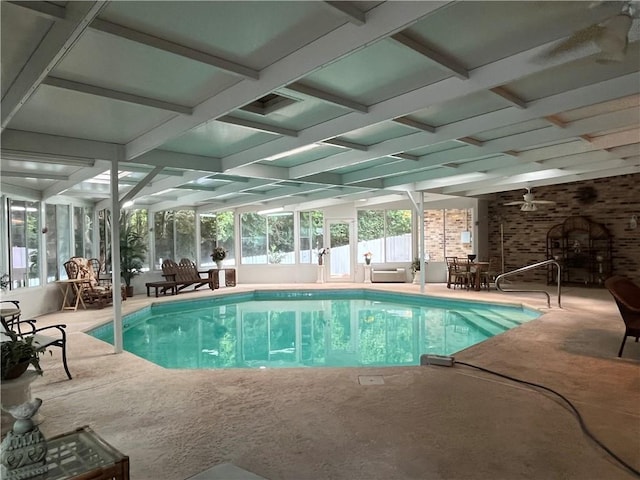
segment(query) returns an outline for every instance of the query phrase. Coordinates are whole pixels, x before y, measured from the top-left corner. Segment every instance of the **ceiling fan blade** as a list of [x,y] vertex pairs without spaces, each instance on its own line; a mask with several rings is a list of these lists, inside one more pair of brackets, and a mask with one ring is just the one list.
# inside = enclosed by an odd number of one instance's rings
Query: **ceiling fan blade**
[[538,208],[536,204],[532,203],[527,203],[523,204],[520,210],[523,211],[527,212],[530,211],[537,211]]
[[606,27],[596,24],[595,24],[575,32],[568,38],[548,50],[541,55],[545,58],[550,58],[558,55],[578,48],[591,41],[595,41],[601,37],[606,29]]
[[557,203],[555,201],[545,200],[534,200],[530,203],[537,204],[553,204]]
[[509,202],[502,204],[506,206],[520,205],[524,205],[526,203],[522,201],[512,201],[514,202]]

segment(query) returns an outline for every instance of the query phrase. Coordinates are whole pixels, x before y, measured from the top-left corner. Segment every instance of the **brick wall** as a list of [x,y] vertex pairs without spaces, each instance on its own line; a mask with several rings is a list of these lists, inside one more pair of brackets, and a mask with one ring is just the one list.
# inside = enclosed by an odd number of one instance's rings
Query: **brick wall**
[[[640,284],[640,227],[631,230],[629,223],[632,215],[636,215],[640,224],[640,174],[627,175],[551,186],[537,187],[531,189],[538,200],[554,200],[556,205],[541,205],[536,212],[521,212],[518,206],[504,206],[505,202],[521,200],[524,189],[496,194],[489,200],[489,241],[490,255],[500,256],[500,225],[502,222],[504,234],[504,252],[505,270],[508,271],[546,259],[546,235],[550,228],[564,221],[567,217],[580,215],[602,224],[608,229],[612,236],[613,274],[625,275]],[[546,270],[542,268],[523,273],[517,279],[524,281],[546,282]],[[585,186],[593,187],[597,192],[597,199],[592,203],[584,205],[579,199],[579,188]]]

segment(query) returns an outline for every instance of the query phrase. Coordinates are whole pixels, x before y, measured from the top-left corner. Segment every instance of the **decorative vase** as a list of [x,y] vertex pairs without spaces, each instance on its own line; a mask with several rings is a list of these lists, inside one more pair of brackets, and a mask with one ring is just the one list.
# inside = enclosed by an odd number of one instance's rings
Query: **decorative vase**
[[371,263],[371,258],[365,257],[365,263],[366,265],[370,265]]
[[219,270],[223,269],[223,262],[220,260],[216,260],[218,261],[215,261],[218,271]]
[[126,286],[125,289],[126,297],[130,298],[134,296],[134,291],[133,286]]
[[323,265],[323,258],[322,256],[318,256],[318,264],[319,266]]

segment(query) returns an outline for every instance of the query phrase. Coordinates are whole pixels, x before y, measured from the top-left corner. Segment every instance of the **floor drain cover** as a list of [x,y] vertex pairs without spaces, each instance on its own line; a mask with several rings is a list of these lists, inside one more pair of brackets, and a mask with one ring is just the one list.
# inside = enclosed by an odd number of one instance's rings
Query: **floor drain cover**
[[362,375],[358,377],[359,384],[364,385],[381,385],[385,383],[382,375]]

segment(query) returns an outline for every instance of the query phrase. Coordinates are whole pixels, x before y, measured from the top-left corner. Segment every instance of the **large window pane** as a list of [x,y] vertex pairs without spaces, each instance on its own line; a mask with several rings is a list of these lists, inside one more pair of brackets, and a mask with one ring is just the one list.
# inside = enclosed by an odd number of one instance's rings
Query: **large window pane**
[[384,211],[370,210],[360,210],[358,213],[358,250],[357,257],[359,263],[364,263],[364,254],[368,252],[372,253],[373,262],[384,262]]
[[[148,248],[149,243],[148,212],[146,209],[136,209],[132,210],[126,210],[121,213],[121,221],[124,217],[127,226],[129,227],[131,232],[141,239],[142,244]],[[142,263],[142,269],[145,270],[149,269],[149,261],[148,250],[145,251]]]
[[18,288],[28,286],[36,286],[40,284],[39,260],[39,237],[40,233],[39,216],[39,202],[34,202],[13,200],[9,199],[10,225],[10,275],[12,288]]
[[215,213],[200,213],[200,228],[201,238],[200,251],[201,249],[200,265],[205,266],[213,266],[214,263],[211,257],[214,247],[221,246],[226,250],[227,254],[223,262],[224,265],[235,265],[235,218],[233,212],[219,212]]
[[386,213],[386,227],[385,244],[386,262],[403,262],[412,260],[412,239],[411,235],[412,229],[412,216],[410,210],[388,210]]
[[94,257],[93,246],[93,209],[89,207],[73,207],[73,215],[74,247],[73,251],[75,256],[90,258]]
[[45,237],[46,241],[46,274],[47,282],[52,282],[61,279],[60,275],[60,271],[58,267],[58,252],[56,212],[56,205],[46,205],[45,210],[45,224],[47,228],[47,232]]
[[300,263],[317,263],[317,253],[324,245],[324,240],[323,235],[324,229],[323,225],[324,221],[322,212],[318,211],[313,211],[309,212],[300,212],[299,217],[299,234],[300,252],[299,259]]
[[288,213],[276,214],[267,216],[268,232],[268,263],[273,264],[291,264],[295,263],[294,252],[294,220],[293,213]]
[[364,263],[364,253],[372,253],[372,262],[403,262],[412,260],[412,241],[411,237],[412,227],[412,216],[410,210],[359,210],[358,215],[358,263]]
[[191,210],[180,210],[175,212],[175,254],[174,259],[177,261],[184,258],[194,261],[197,261],[196,256],[195,211]]
[[99,233],[99,249],[100,247],[99,255],[99,259],[106,272],[111,272],[111,212],[106,209],[98,211]]
[[58,257],[58,269],[61,275],[64,270],[64,263],[72,257],[71,248],[71,243],[70,206],[68,205],[56,205],[56,218]]
[[160,269],[164,259],[174,259],[174,212],[170,211],[162,211],[154,213],[154,233],[155,255],[155,264],[156,268]]
[[265,216],[254,213],[245,213],[241,215],[241,262],[245,264],[267,264],[267,221]]

